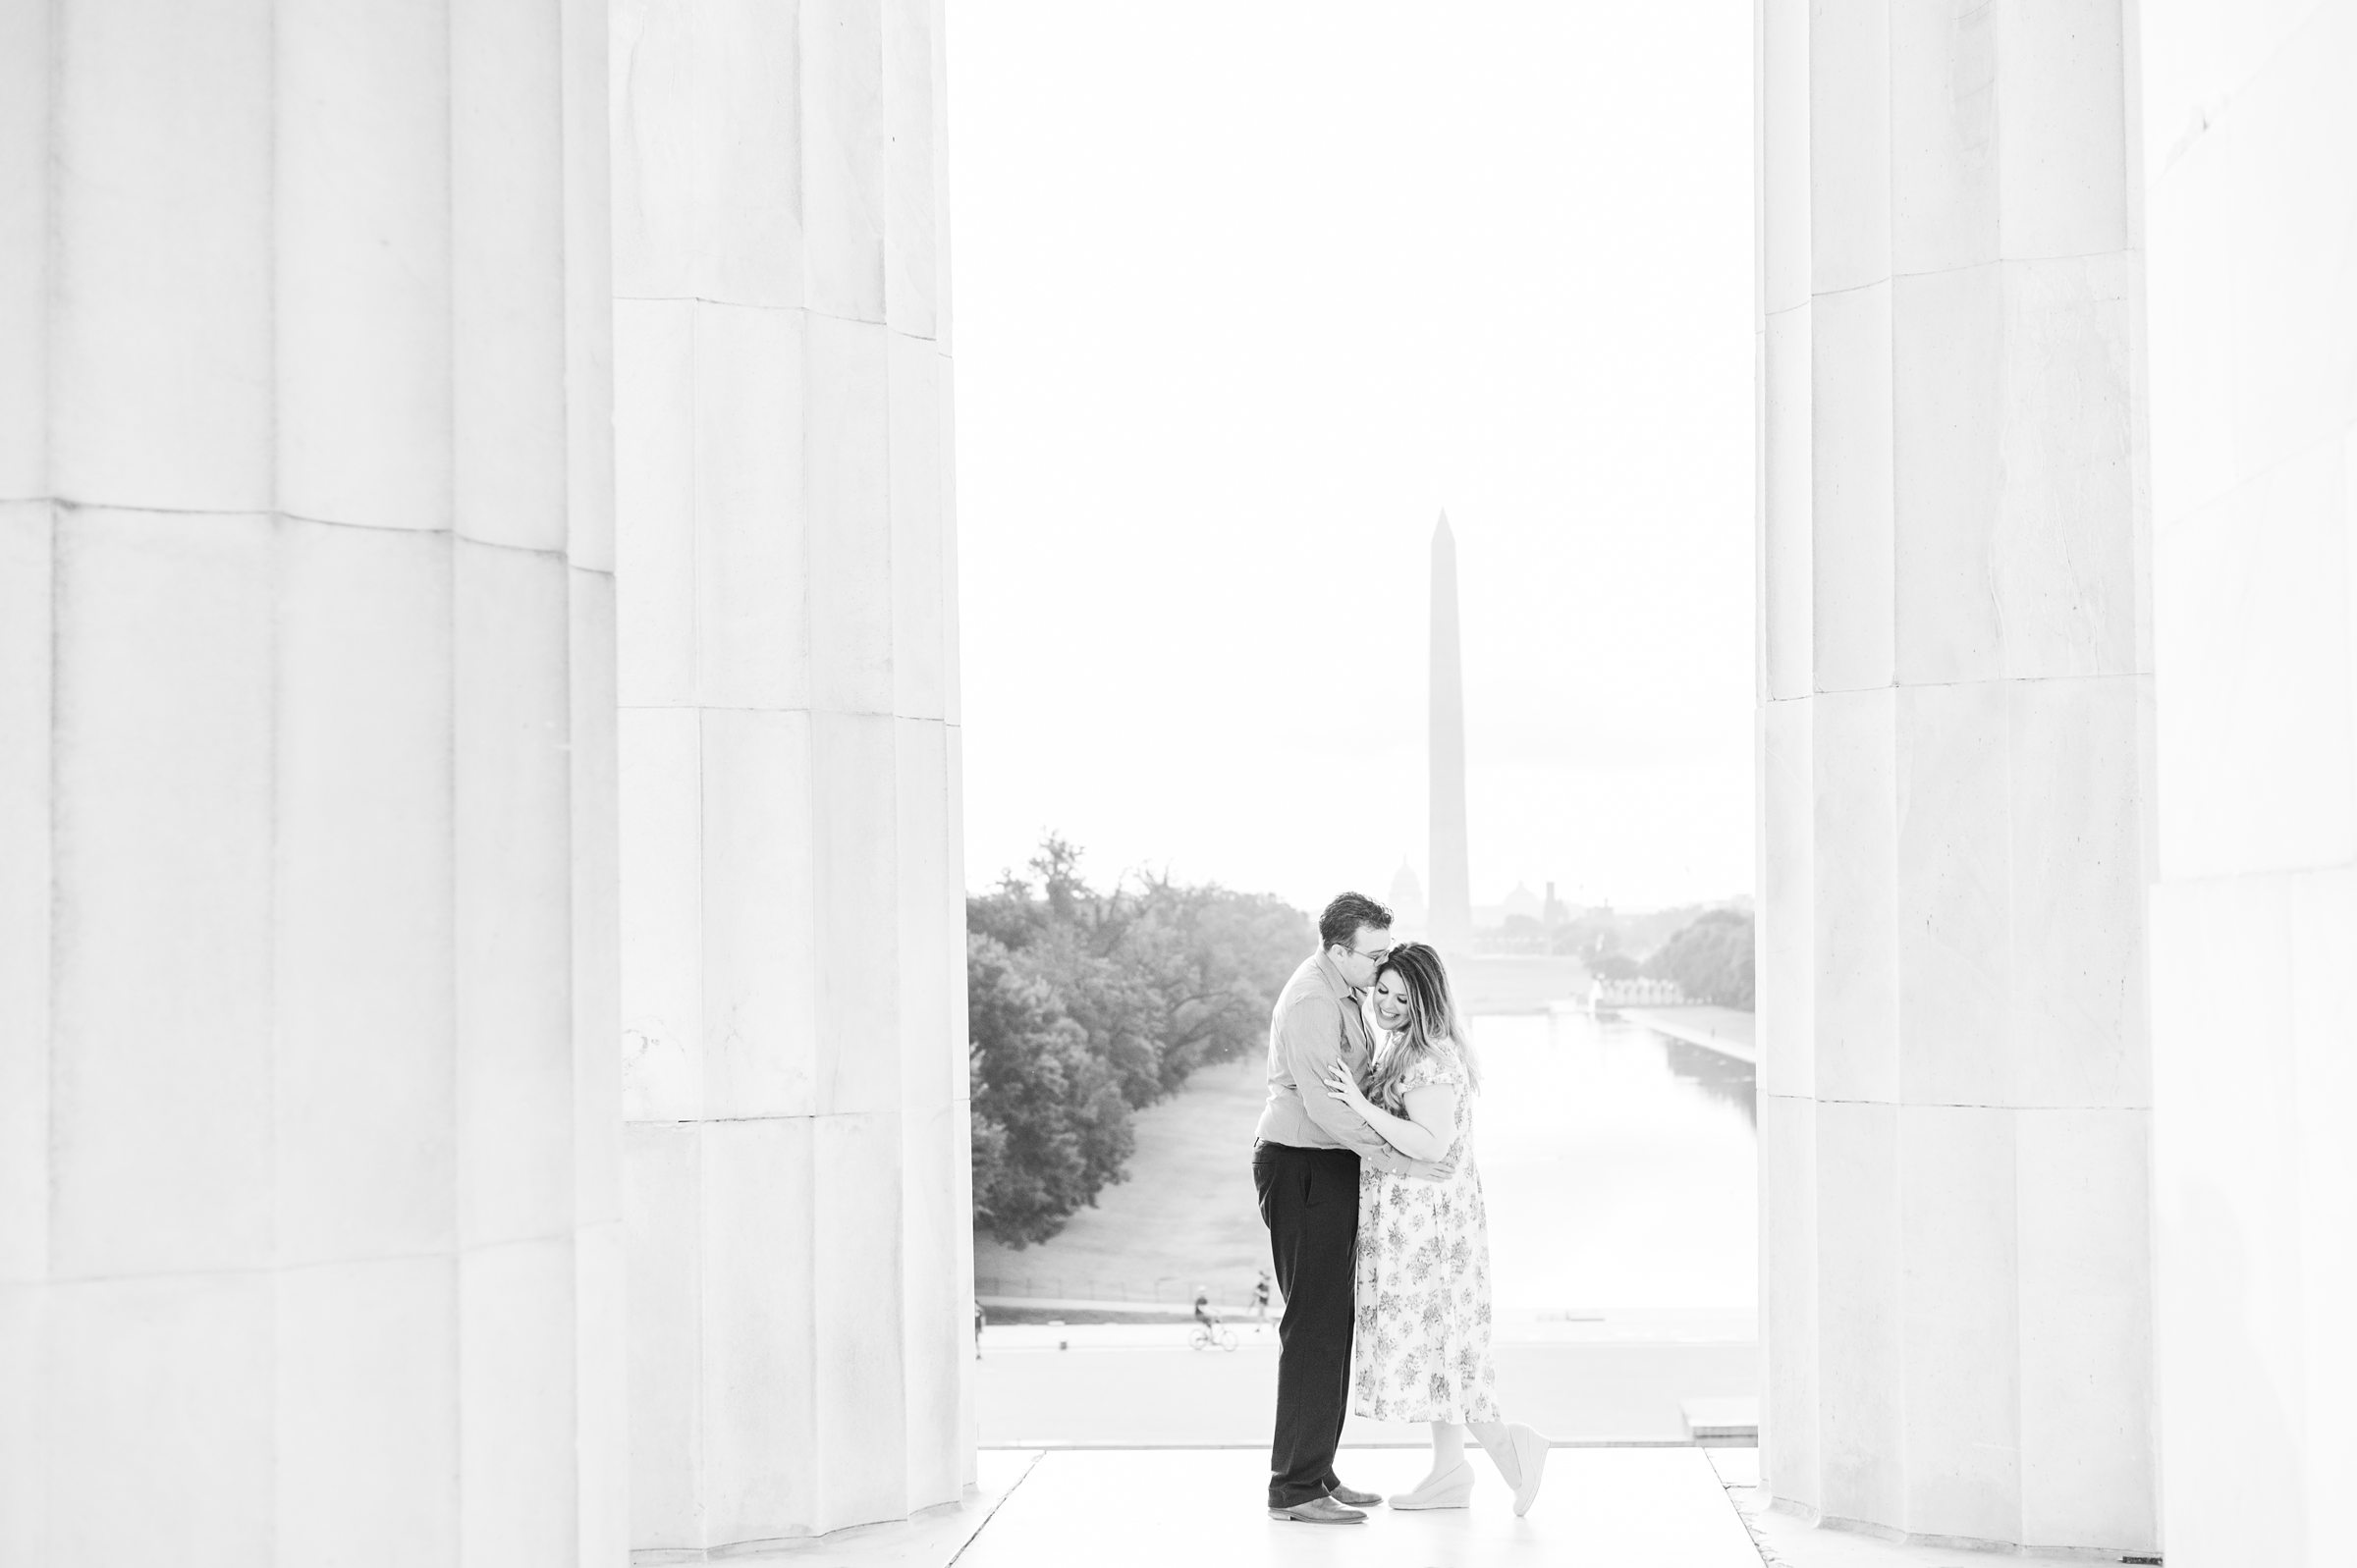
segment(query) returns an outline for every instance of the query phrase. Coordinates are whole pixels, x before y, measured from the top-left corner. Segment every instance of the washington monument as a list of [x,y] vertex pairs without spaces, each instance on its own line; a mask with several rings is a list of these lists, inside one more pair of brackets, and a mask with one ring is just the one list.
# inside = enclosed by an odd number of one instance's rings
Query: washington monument
[[1452,959],[1469,950],[1472,933],[1468,867],[1462,684],[1458,624],[1455,550],[1452,530],[1443,512],[1433,538],[1431,561],[1431,658],[1429,691],[1430,931],[1433,942]]

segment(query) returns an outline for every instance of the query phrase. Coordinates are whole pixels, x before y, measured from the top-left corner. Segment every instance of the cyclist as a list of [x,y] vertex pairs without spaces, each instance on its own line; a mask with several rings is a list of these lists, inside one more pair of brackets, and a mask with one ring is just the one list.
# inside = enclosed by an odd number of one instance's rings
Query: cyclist
[[1206,1331],[1216,1333],[1221,1321],[1210,1310],[1207,1288],[1199,1285],[1193,1301],[1193,1317]]

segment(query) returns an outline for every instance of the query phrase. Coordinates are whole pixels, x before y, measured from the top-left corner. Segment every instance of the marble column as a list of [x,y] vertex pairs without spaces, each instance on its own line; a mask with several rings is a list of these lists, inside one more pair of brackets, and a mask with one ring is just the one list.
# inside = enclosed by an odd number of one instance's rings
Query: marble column
[[612,9],[626,1089],[634,1548],[676,1558],[895,1518],[959,1497],[971,1472],[971,1284],[955,558],[951,514],[943,33],[938,0],[767,6],[729,0],[647,0]]
[[1429,926],[1434,944],[1453,955],[1470,950],[1472,928],[1470,901],[1463,702],[1455,545],[1445,512],[1439,519],[1431,545],[1430,661],[1428,702],[1429,861],[1433,879]]
[[2001,0],[1993,6],[1765,0],[1760,11],[1762,1159],[1765,1476],[1783,1506],[1913,1538],[2061,1548],[2152,1550],[2156,1522],[2145,893],[2152,814],[2148,569],[2137,363],[2141,255],[2120,0]]
[[2357,285],[2350,240],[2357,227],[2357,4],[2270,8],[2215,3],[2144,8],[2142,141],[2147,192],[2160,874],[2153,897],[2155,1154],[2165,1530],[2168,1563],[2194,1568],[2262,1562],[2306,1568],[2348,1559],[2346,1502],[2357,1444],[2345,1416],[2357,1386]]
[[62,0],[0,12],[0,1565],[619,1564],[624,1555],[613,726],[604,14],[578,3],[367,6],[330,0]]

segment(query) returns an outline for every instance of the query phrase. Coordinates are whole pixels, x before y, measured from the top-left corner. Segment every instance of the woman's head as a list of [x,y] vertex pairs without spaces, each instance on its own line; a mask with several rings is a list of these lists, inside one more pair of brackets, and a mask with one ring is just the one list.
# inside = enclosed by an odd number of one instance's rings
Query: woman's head
[[1447,973],[1435,948],[1419,941],[1397,944],[1376,976],[1375,992],[1378,1014],[1387,1031],[1414,1027],[1428,1040],[1440,1041],[1454,1038],[1453,1011]]
[[1464,1061],[1469,1078],[1476,1075],[1471,1053],[1458,1018],[1447,972],[1437,951],[1427,943],[1409,942],[1397,945],[1378,972],[1373,991],[1373,1005],[1378,1024],[1397,1037],[1397,1044],[1373,1062],[1366,1090],[1370,1099],[1398,1111],[1398,1081],[1415,1062],[1434,1050],[1450,1050]]

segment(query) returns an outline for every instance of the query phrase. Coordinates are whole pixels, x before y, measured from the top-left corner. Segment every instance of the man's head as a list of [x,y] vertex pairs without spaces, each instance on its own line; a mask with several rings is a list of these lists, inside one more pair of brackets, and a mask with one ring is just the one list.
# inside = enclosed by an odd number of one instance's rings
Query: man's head
[[1323,948],[1352,989],[1363,989],[1371,984],[1390,951],[1389,934],[1393,918],[1390,908],[1359,892],[1343,892],[1330,901],[1319,918],[1319,933]]

